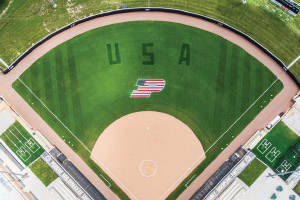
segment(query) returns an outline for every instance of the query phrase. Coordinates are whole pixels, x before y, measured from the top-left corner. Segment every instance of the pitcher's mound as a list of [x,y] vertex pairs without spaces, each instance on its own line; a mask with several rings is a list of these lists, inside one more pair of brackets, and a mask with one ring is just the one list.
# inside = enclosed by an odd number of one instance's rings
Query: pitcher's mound
[[105,130],[98,139],[93,149],[91,158],[126,192],[131,199],[165,199],[178,185],[205,157],[202,145],[191,129],[182,122],[170,115],[158,112],[147,111],[130,114],[118,119],[107,128]]

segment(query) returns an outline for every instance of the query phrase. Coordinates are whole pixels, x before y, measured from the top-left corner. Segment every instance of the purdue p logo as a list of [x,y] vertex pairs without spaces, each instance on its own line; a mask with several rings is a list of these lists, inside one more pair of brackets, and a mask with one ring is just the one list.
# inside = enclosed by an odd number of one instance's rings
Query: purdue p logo
[[165,80],[161,79],[138,79],[136,86],[138,86],[138,88],[137,90],[133,90],[130,97],[150,97],[151,93],[154,92],[158,92],[162,91],[165,86],[166,83]]

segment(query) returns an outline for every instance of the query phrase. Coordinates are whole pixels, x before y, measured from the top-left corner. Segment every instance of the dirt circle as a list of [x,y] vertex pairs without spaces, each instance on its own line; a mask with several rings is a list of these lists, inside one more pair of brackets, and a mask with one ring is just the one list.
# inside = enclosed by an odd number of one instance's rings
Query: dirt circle
[[97,140],[93,149],[91,157],[113,180],[133,199],[141,199],[146,200],[159,199],[163,199],[201,162],[205,159],[204,151],[200,142],[191,129],[181,121],[170,115],[164,113],[151,111],[143,111],[126,115],[117,120],[107,127]]
[[155,162],[151,160],[143,160],[140,165],[139,168],[141,174],[146,177],[150,177],[156,174],[157,168],[157,167]]

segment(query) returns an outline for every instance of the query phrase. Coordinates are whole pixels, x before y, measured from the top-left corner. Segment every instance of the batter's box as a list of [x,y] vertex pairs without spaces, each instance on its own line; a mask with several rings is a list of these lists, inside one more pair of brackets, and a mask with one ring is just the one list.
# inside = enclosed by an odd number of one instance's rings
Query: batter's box
[[40,149],[39,145],[37,145],[35,141],[31,138],[25,142],[25,144],[27,147],[28,148],[29,148],[32,153],[34,153]]
[[263,154],[271,147],[272,143],[270,141],[269,143],[267,139],[264,139],[261,143],[257,148],[259,152]]
[[31,156],[31,155],[22,145],[16,152],[19,157],[24,161],[27,161]]
[[275,148],[277,147],[273,147],[267,154],[265,157],[271,162],[272,162],[279,156],[281,152],[280,151]]
[[288,171],[292,166],[293,165],[286,160],[284,160],[280,165],[280,167],[284,169],[286,171]]

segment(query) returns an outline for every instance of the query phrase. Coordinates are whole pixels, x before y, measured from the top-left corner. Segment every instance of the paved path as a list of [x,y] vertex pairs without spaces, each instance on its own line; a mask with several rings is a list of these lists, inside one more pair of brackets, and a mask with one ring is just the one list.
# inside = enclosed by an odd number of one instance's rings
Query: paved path
[[108,199],[117,199],[117,197],[98,177],[63,141],[44,121],[11,87],[12,83],[29,67],[40,57],[49,51],[49,50],[65,41],[70,39],[77,35],[92,29],[110,24],[128,21],[145,20],[152,20],[176,22],[193,26],[215,33],[240,46],[270,69],[284,84],[284,88],[265,109],[261,112],[227,148],[219,155],[217,159],[210,164],[206,169],[181,195],[179,199],[189,199],[193,194],[217,169],[239,146],[243,144],[254,134],[256,130],[262,128],[278,114],[283,111],[287,110],[292,104],[291,98],[296,94],[299,89],[297,87],[287,74],[283,71],[279,65],[252,44],[240,36],[233,33],[221,27],[196,18],[176,14],[159,12],[136,12],[134,13],[128,13],[118,14],[92,20],[76,26],[60,34],[55,36],[36,49],[18,64],[9,74],[0,76],[0,93],[34,129],[39,129],[51,143],[57,146],[84,174]]

